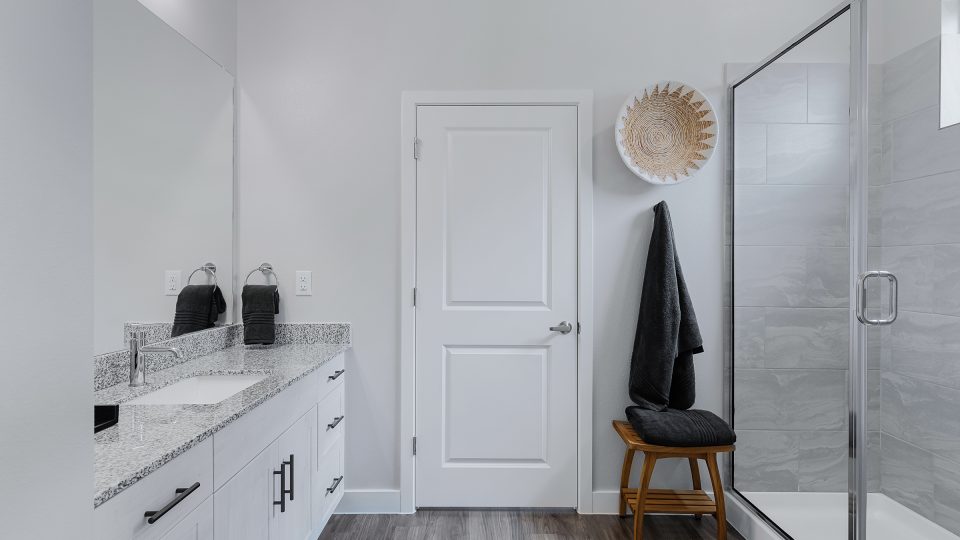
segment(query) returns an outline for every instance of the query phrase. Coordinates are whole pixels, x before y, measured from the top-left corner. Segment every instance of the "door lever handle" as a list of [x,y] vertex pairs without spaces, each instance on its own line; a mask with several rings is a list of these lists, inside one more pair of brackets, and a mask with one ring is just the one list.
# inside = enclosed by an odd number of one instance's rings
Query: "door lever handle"
[[571,332],[573,328],[572,324],[567,321],[562,321],[559,325],[550,327],[549,330],[553,332],[558,332],[565,335]]

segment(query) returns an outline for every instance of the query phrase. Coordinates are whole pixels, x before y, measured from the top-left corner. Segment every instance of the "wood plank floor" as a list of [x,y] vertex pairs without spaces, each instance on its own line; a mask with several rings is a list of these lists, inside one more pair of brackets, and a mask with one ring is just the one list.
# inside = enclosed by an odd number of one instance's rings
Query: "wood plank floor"
[[[580,515],[574,512],[504,511],[497,510],[423,510],[411,515],[334,515],[318,540],[377,540],[381,539],[416,540],[519,540],[523,539],[550,540],[587,539],[608,540],[632,540],[632,517],[622,518],[606,515]],[[644,522],[644,540],[704,540],[716,538],[716,520],[707,516],[698,521],[691,516],[648,516]],[[731,527],[728,538],[732,540],[743,540]]]

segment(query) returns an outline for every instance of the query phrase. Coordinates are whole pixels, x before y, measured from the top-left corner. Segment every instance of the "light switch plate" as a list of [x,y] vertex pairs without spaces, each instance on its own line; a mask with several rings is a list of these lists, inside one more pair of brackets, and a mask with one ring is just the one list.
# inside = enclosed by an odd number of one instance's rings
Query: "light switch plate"
[[164,287],[164,294],[167,296],[177,296],[181,290],[181,281],[182,275],[180,270],[165,270]]
[[296,271],[296,277],[295,290],[297,296],[312,296],[312,271]]

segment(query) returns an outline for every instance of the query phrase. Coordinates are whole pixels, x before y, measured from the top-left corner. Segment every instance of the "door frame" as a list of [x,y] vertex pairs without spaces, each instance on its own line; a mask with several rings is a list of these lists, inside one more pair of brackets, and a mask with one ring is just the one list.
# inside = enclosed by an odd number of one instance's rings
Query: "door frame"
[[415,489],[415,459],[412,446],[416,430],[416,311],[414,307],[413,290],[416,284],[417,199],[416,195],[417,169],[414,156],[417,131],[417,107],[433,105],[512,105],[575,106],[577,110],[578,169],[577,173],[578,221],[577,320],[580,324],[577,348],[577,508],[579,513],[593,513],[592,447],[593,443],[593,332],[594,310],[593,287],[593,182],[592,174],[593,92],[588,90],[554,91],[427,91],[403,92],[401,98],[401,162],[400,299],[400,431],[399,435],[400,513],[416,512]]

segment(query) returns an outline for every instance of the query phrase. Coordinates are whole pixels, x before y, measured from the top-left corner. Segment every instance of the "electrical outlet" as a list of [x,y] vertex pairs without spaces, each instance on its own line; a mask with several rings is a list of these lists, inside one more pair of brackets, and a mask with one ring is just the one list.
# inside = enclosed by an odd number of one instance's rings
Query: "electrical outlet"
[[312,271],[296,271],[296,277],[295,290],[297,296],[312,296]]
[[181,279],[182,275],[180,270],[168,270],[165,272],[164,285],[164,294],[167,296],[177,296],[181,289]]

